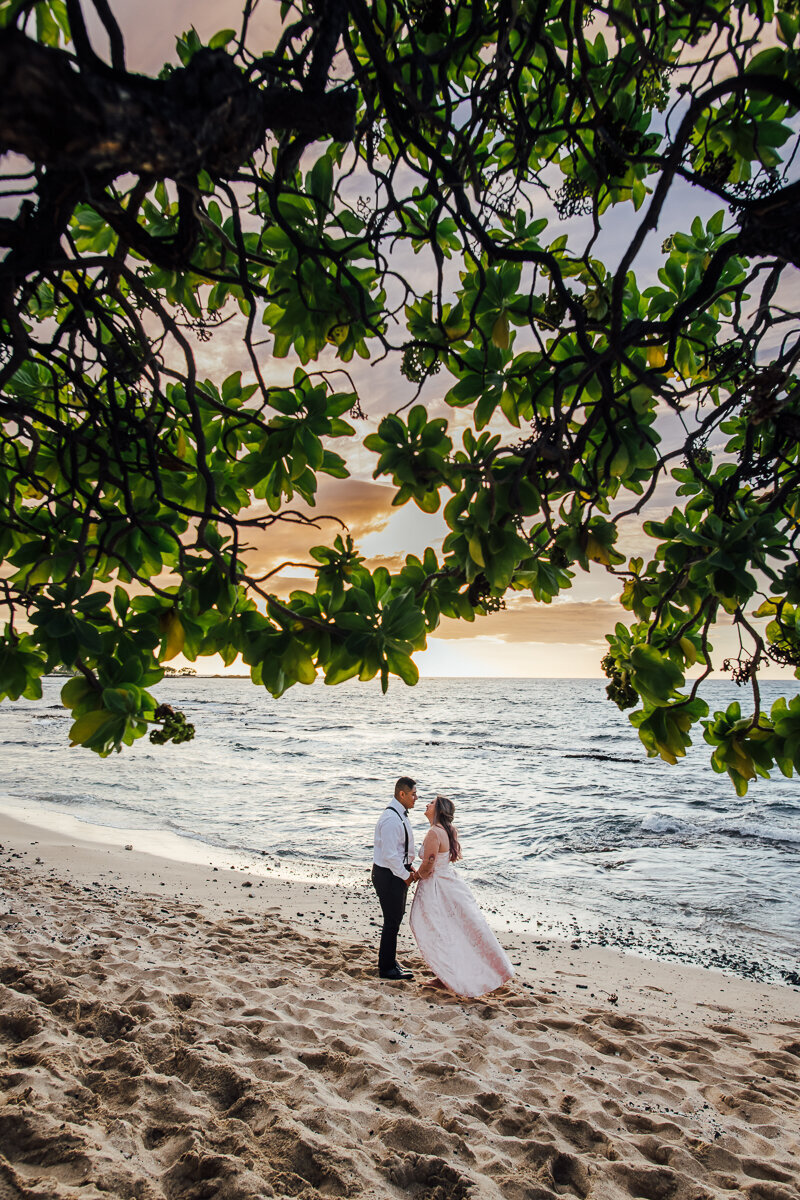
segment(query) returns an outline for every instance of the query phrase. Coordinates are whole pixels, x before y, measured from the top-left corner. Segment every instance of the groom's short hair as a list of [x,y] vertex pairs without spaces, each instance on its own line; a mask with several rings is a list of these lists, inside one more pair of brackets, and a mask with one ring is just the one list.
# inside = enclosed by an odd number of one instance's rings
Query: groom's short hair
[[397,781],[395,787],[395,797],[399,790],[410,791],[416,786],[414,780],[409,777],[400,777]]

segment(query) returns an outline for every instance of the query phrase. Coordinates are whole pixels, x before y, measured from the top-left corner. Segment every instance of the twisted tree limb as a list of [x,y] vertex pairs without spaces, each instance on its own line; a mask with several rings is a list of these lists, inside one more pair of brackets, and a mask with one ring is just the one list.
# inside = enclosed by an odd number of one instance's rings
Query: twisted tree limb
[[43,168],[112,177],[127,173],[180,180],[194,179],[202,169],[214,176],[230,175],[253,154],[268,133],[293,132],[311,140],[327,137],[348,141],[354,133],[355,98],[343,88],[326,93],[324,103],[296,88],[271,86],[263,89],[246,78],[224,50],[201,49],[186,66],[160,80],[108,68],[96,58],[79,65],[67,51],[41,45],[14,28],[0,30],[0,76],[5,81],[0,96],[0,151],[15,151]]

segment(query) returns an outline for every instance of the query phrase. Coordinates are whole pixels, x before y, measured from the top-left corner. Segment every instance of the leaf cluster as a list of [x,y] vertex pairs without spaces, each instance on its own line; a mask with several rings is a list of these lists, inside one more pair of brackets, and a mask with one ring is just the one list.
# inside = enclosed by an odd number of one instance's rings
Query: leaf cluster
[[[0,102],[0,134],[34,169],[5,181],[20,210],[0,223],[6,253],[0,265],[0,541],[5,567],[0,590],[8,625],[0,647],[4,696],[37,696],[41,676],[59,665],[77,672],[64,691],[75,718],[71,740],[105,755],[157,726],[153,740],[187,741],[189,725],[158,710],[149,690],[175,655],[245,661],[255,682],[277,696],[297,682],[418,678],[413,659],[444,616],[469,621],[501,607],[509,590],[549,604],[580,570],[613,575],[632,621],[608,636],[609,697],[630,713],[647,753],[672,762],[685,753],[697,722],[738,789],[772,768],[795,770],[793,706],[761,711],[757,671],[768,662],[797,667],[800,328],[784,280],[800,259],[800,187],[793,175],[800,104],[797,15],[789,5],[658,0],[424,4],[401,0],[286,0],[278,45],[254,46],[247,4],[239,31],[223,30],[206,44],[190,29],[157,81],[126,72],[122,33],[103,6],[111,62],[99,61],[80,2],[0,3],[0,47],[51,89],[23,109],[11,91]],[[441,513],[448,529],[440,550],[370,571],[346,532],[310,552],[314,583],[281,599],[252,567],[248,539],[284,523],[315,530],[319,477],[344,479],[364,394],[357,362],[396,361],[414,399],[376,417],[363,445],[398,504]],[[713,629],[730,619],[742,642],[736,677],[753,688],[753,712],[709,715],[699,691],[713,666]],[[198,368],[200,345],[235,334],[242,369],[208,380]],[[711,218],[665,229],[674,191],[717,205]],[[610,254],[603,229],[613,212],[631,225],[628,244]],[[69,163],[51,126],[55,95],[72,125]],[[629,559],[620,532],[638,520],[652,553]],[[657,226],[666,234],[656,271],[642,270],[643,249]]]

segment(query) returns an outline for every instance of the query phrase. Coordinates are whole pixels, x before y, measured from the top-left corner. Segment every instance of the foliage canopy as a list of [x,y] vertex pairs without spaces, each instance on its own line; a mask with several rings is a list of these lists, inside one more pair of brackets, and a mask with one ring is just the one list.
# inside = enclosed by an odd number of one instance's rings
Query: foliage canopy
[[[71,740],[103,754],[139,738],[158,717],[149,689],[175,654],[241,656],[255,680],[277,696],[296,681],[418,677],[413,657],[443,615],[468,620],[499,607],[510,588],[547,604],[593,563],[617,576],[631,621],[608,635],[608,695],[631,714],[647,752],[674,763],[701,719],[715,770],[727,771],[741,794],[755,775],[800,769],[800,697],[761,711],[757,670],[769,660],[800,670],[798,319],[791,302],[791,276],[800,264],[800,183],[796,178],[800,76],[798,0],[294,0],[280,4],[282,27],[274,50],[253,44],[251,0],[238,31],[222,30],[205,47],[193,30],[177,40],[179,62],[152,79],[126,71],[124,37],[105,0],[0,0],[0,149],[8,151],[0,232],[0,499],[5,633],[0,648],[0,696],[39,696],[41,675],[61,665],[75,670],[62,695],[74,712]],[[247,565],[246,536],[285,520],[310,524],[320,474],[342,479],[361,401],[353,360],[394,355],[417,395],[365,439],[376,473],[427,514],[442,508],[449,531],[440,552],[408,557],[398,573],[368,570],[346,535],[315,549],[316,587],[280,601]],[[753,707],[709,714],[700,690],[712,667],[712,629],[726,613],[742,633],[735,678],[752,686]],[[199,378],[195,346],[228,320],[241,322],[243,370],[220,380]],[[638,518],[654,544],[649,560],[620,553],[617,530]],[[683,212],[715,204],[713,215],[665,230],[677,194]],[[272,358],[296,361],[292,383],[276,386]],[[87,17],[106,32],[108,60],[98,54]],[[171,716],[156,737],[189,736]],[[676,499],[670,514],[654,511],[666,492]],[[770,617],[765,635],[751,614]]]

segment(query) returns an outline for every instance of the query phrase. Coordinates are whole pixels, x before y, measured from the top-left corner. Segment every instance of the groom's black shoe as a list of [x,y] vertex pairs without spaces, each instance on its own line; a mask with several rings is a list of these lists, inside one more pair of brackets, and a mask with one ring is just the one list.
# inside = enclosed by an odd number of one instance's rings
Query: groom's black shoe
[[412,973],[396,965],[386,971],[379,971],[380,978],[401,981],[411,980],[413,977]]

